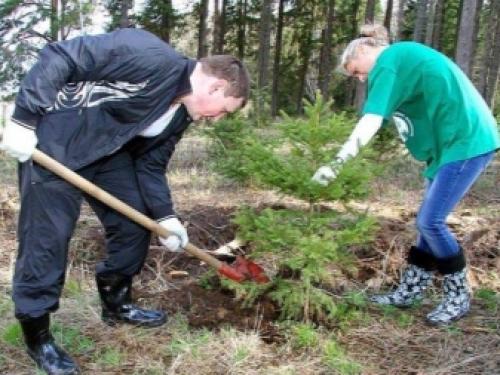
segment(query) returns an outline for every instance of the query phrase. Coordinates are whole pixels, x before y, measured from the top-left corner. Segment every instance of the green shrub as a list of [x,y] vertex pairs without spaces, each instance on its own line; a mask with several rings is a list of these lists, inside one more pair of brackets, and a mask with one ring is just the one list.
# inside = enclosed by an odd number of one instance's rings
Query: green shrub
[[225,280],[222,284],[236,291],[237,296],[249,305],[262,295],[266,295],[280,305],[282,319],[299,319],[334,320],[338,311],[334,300],[324,287],[335,288],[329,271],[332,264],[339,268],[353,267],[348,249],[351,245],[366,243],[371,240],[375,227],[374,220],[364,215],[351,212],[343,213],[332,210],[322,210],[319,204],[323,201],[335,201],[344,202],[365,196],[369,190],[368,181],[378,170],[367,156],[372,153],[365,149],[360,156],[345,163],[335,180],[327,187],[310,180],[317,168],[330,162],[350,133],[354,124],[354,118],[343,113],[331,113],[330,106],[318,94],[315,103],[306,104],[304,117],[294,118],[283,115],[284,121],[264,129],[254,129],[241,117],[219,123],[208,132],[213,140],[211,149],[215,167],[221,174],[239,181],[270,189],[304,200],[307,208],[303,210],[241,208],[233,221],[238,225],[238,237],[248,242],[252,249],[252,257],[274,260],[276,274],[268,285],[238,284]]

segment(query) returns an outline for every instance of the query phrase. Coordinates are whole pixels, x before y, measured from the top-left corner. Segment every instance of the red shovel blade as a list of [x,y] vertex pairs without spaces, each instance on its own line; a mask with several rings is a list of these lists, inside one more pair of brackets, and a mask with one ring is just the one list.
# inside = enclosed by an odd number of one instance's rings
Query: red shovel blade
[[237,256],[235,262],[230,265],[224,263],[218,270],[219,273],[236,282],[241,282],[245,280],[249,280],[254,281],[258,283],[268,283],[270,280],[265,273],[263,268],[257,264],[241,256]]
[[257,264],[241,256],[237,256],[236,261],[232,265],[232,267],[239,271],[241,274],[245,275],[246,279],[254,281],[258,283],[266,283],[270,281],[263,268]]

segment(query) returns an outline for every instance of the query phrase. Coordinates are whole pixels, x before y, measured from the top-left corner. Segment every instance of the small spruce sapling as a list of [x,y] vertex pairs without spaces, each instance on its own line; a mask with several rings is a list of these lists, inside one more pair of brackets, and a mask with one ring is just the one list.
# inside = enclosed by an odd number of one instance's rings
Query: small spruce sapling
[[305,117],[293,118],[283,115],[283,120],[272,127],[255,129],[241,117],[219,123],[210,132],[213,140],[212,149],[215,168],[225,176],[265,188],[270,188],[282,194],[296,197],[308,202],[308,210],[299,210],[266,208],[260,211],[248,208],[240,209],[234,220],[238,227],[238,236],[252,245],[252,256],[272,260],[276,273],[269,285],[244,284],[240,285],[227,281],[223,281],[249,304],[264,294],[280,305],[283,318],[332,321],[338,313],[334,299],[326,292],[324,286],[335,288],[332,284],[331,267],[348,267],[350,258],[347,247],[370,241],[375,226],[373,220],[365,215],[344,214],[331,210],[320,210],[320,203],[326,201],[346,202],[352,199],[363,197],[368,191],[368,183],[376,169],[363,154],[346,162],[335,180],[327,187],[318,184],[310,179],[317,168],[330,162],[350,133],[354,125],[354,119],[342,113],[332,113],[329,109],[331,103],[325,102],[319,94],[314,103],[305,103]]

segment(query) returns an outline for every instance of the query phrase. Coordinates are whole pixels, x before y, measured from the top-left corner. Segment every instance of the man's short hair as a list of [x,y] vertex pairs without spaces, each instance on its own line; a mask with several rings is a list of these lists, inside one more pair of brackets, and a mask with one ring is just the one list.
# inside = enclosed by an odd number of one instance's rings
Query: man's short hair
[[247,103],[250,93],[250,80],[248,70],[240,60],[233,56],[229,55],[211,55],[213,56],[204,57],[199,60],[201,63],[202,69],[204,73],[225,80],[229,82],[229,86],[225,92],[225,96],[231,96],[237,98],[243,98],[242,108]]

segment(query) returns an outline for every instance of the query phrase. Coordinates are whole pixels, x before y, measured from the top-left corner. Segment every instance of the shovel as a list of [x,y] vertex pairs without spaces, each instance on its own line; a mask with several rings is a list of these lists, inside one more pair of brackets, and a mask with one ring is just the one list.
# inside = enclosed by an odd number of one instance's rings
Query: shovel
[[[91,196],[107,205],[123,215],[162,237],[165,238],[172,234],[158,223],[136,210],[79,175],[36,148],[31,158],[45,168],[77,187]],[[237,256],[235,261],[230,265],[217,259],[206,252],[198,248],[189,242],[184,248],[185,251],[216,269],[218,273],[234,281],[239,282],[247,280],[254,281],[258,283],[266,283],[270,281],[261,266],[241,256]]]

